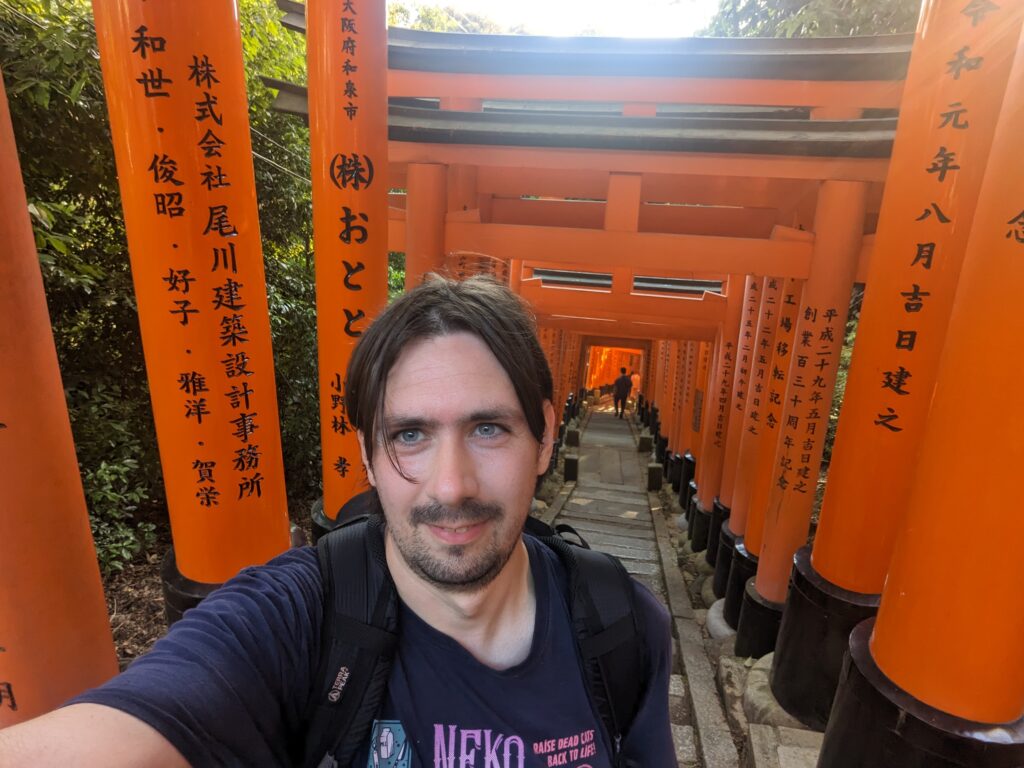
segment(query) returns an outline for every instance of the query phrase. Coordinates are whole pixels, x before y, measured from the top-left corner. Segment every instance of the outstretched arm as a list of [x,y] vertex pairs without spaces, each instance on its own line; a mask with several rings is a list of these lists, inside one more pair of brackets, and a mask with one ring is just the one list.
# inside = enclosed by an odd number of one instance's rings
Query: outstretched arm
[[76,704],[0,731],[0,768],[22,768],[26,766],[44,768],[73,765],[83,768],[130,768],[148,766],[155,768],[187,768],[188,763],[171,743],[152,727],[133,716],[112,708],[95,704]]

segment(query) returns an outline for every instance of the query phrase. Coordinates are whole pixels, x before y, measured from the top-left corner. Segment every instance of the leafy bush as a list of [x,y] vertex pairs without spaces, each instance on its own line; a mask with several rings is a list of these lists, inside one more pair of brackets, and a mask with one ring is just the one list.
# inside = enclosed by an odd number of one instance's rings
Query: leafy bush
[[104,574],[121,570],[126,562],[155,543],[155,525],[143,519],[139,513],[151,510],[155,502],[154,496],[163,490],[154,471],[157,467],[152,425],[146,430],[137,430],[137,424],[148,417],[148,413],[141,413],[137,397],[126,397],[124,389],[104,382],[90,385],[82,385],[66,391],[79,456],[83,482],[93,535],[101,568]]

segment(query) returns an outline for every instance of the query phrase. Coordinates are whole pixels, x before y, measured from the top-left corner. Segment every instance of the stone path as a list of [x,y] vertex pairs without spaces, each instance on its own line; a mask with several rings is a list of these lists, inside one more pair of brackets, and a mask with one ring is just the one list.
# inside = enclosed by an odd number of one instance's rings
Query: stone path
[[610,403],[591,407],[584,417],[579,448],[567,449],[578,454],[578,482],[565,484],[550,507],[539,516],[548,523],[567,523],[577,530],[593,548],[616,555],[635,578],[644,583],[669,611],[673,625],[674,664],[669,697],[669,708],[679,768],[815,768],[822,735],[807,731],[777,705],[767,683],[770,657],[757,663],[733,657],[732,638],[712,639],[705,629],[714,595],[703,587],[712,570],[701,553],[693,553],[675,522],[679,514],[678,495],[667,486],[657,491],[647,491],[649,455],[638,452],[638,427],[629,419],[614,419]]
[[[570,524],[585,538],[592,548],[610,553],[620,558],[629,573],[646,585],[667,608],[670,604],[670,591],[666,583],[662,562],[663,550],[668,541],[659,542],[658,529],[664,527],[663,514],[658,504],[653,510],[646,488],[646,458],[638,454],[630,421],[618,419],[606,408],[592,411],[584,428],[579,449],[579,480],[566,496],[554,503],[554,522]],[[704,764],[698,760],[689,692],[676,655],[676,668],[671,679],[669,703],[679,768],[703,768]],[[679,574],[673,556],[670,564]]]

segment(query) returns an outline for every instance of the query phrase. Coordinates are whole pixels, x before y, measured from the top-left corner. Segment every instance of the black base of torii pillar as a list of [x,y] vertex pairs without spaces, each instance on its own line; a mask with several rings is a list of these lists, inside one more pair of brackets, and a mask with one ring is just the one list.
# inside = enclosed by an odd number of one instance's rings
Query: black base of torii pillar
[[1024,718],[1005,724],[978,723],[950,715],[925,704],[897,686],[879,668],[871,656],[869,642],[874,623],[873,617],[859,624],[850,636],[849,647],[818,762],[818,768],[1019,768],[1024,765]]
[[734,629],[738,627],[745,587],[748,580],[756,574],[758,558],[748,552],[744,544],[743,537],[737,535],[734,540],[734,544],[724,596],[725,600],[723,614],[726,623]]
[[722,526],[728,520],[730,513],[730,509],[722,504],[716,495],[713,501],[710,519],[708,535],[708,541],[705,559],[708,565],[714,567],[716,566],[719,549],[719,544]]
[[165,615],[168,626],[181,619],[185,611],[196,606],[206,597],[222,585],[197,582],[185,577],[177,568],[175,552],[172,545],[168,550],[162,562],[160,571]]
[[811,548],[803,547],[796,553],[787,600],[777,641],[770,679],[773,694],[785,710],[810,728],[824,730],[828,720],[849,642],[850,634],[856,626],[877,613],[881,595],[862,594],[843,589],[831,583],[815,571],[811,562]]

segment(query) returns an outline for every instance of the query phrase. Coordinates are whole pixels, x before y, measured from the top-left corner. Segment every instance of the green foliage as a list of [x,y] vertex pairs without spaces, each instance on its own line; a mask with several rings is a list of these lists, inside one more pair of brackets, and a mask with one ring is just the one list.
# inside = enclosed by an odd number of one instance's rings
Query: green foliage
[[73,403],[72,424],[81,454],[86,450],[103,449],[97,464],[83,464],[82,476],[94,539],[103,573],[122,570],[124,564],[141,551],[155,542],[155,525],[136,516],[140,506],[150,501],[150,488],[138,478],[142,477],[139,458],[144,457],[154,464],[157,456],[146,454],[153,444],[144,444],[133,426],[148,415],[140,412],[139,404],[126,399],[120,389],[101,383],[94,386],[83,386],[67,393],[69,402]]
[[405,254],[401,252],[389,252],[388,257],[388,292],[389,302],[393,300],[404,292],[405,280]]
[[709,25],[702,33],[709,36],[730,37],[812,37],[866,35],[913,32],[916,24],[920,7],[920,0],[720,0],[719,9]]
[[162,495],[130,273],[125,250],[121,208],[90,8],[85,2],[34,2],[22,0],[16,10],[7,4],[0,6],[0,52],[26,189],[85,490],[103,571],[117,570],[137,551],[153,542],[153,526],[146,520]]
[[266,259],[268,302],[274,349],[275,372],[286,480],[292,512],[296,517],[307,516],[311,504],[320,493],[320,427],[317,370],[315,286],[312,263],[303,258],[280,256]]
[[492,20],[477,13],[461,11],[449,6],[408,5],[403,2],[392,2],[388,3],[388,25],[428,31],[485,34],[502,34],[507,32],[501,26]]
[[[114,160],[90,4],[85,0],[22,0],[0,3],[0,53],[44,281],[93,531],[103,571],[117,570],[137,552],[153,543],[152,520],[166,526],[165,506]],[[261,74],[299,82],[305,81],[304,40],[280,26],[280,13],[272,0],[240,0],[259,210],[266,262],[286,473],[292,510],[302,515],[319,488],[319,444],[311,235],[311,187],[309,181],[308,130],[300,119],[271,112],[272,93],[258,80]]]

